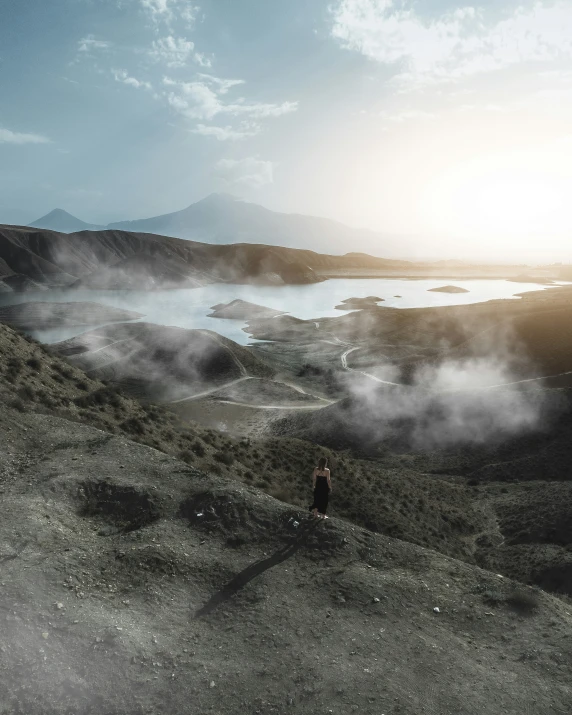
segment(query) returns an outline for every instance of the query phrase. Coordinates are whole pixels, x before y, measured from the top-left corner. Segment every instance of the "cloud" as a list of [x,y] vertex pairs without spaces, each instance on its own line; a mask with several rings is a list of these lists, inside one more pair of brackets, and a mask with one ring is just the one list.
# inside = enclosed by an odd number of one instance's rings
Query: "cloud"
[[46,144],[51,143],[51,140],[44,136],[38,134],[14,132],[8,129],[0,128],[0,143],[6,143],[19,145],[30,144]]
[[177,19],[183,20],[190,28],[195,24],[200,11],[199,7],[189,0],[140,0],[141,6],[153,23],[157,25],[163,23],[169,26]]
[[572,4],[562,1],[548,4],[539,1],[528,7],[519,6],[511,14],[495,22],[486,22],[483,11],[470,7],[463,7],[443,14],[436,19],[423,18],[409,2],[395,2],[391,0],[338,0],[333,9],[333,21],[331,35],[346,49],[357,51],[374,60],[394,67],[396,76],[406,84],[421,85],[433,82],[452,81],[525,63],[543,63],[572,58]]
[[261,160],[253,157],[249,157],[241,160],[225,159],[221,159],[216,165],[216,175],[226,183],[231,184],[242,184],[256,189],[268,184],[273,183],[273,162]]
[[202,79],[206,81],[215,85],[219,94],[226,94],[232,87],[240,85],[245,83],[244,80],[228,79],[224,79],[218,78],[212,75],[203,73],[198,75]]
[[109,41],[99,40],[95,39],[94,35],[90,34],[78,41],[78,52],[85,53],[90,53],[95,50],[107,50],[111,47],[111,43]]
[[298,106],[297,102],[284,102],[280,104],[253,102],[248,102],[241,97],[234,102],[225,103],[220,96],[225,94],[232,86],[244,83],[240,80],[225,80],[207,75],[201,75],[201,80],[190,82],[182,82],[165,77],[163,81],[165,86],[172,88],[167,97],[169,104],[180,113],[191,119],[209,120],[220,114],[226,114],[237,117],[246,116],[255,119],[260,119],[279,116],[296,111]]
[[258,134],[260,130],[260,126],[255,124],[242,124],[240,129],[235,129],[230,126],[222,127],[211,125],[198,124],[191,132],[205,136],[211,136],[220,141],[237,140]]
[[191,59],[201,66],[210,66],[210,60],[202,53],[196,52],[194,42],[181,38],[176,38],[172,36],[167,36],[153,42],[149,54],[151,58],[158,62],[164,62],[168,67],[175,68],[185,66]]
[[112,72],[116,81],[138,89],[152,90],[152,85],[148,82],[139,80],[131,76],[124,70],[112,70]]

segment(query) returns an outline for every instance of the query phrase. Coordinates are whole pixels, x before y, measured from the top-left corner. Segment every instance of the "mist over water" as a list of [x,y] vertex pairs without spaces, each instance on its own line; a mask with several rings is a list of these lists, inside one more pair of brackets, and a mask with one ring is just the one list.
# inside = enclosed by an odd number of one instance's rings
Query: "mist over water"
[[[472,304],[495,299],[516,299],[515,294],[545,289],[541,285],[533,283],[517,283],[503,280],[391,279],[334,279],[307,285],[261,286],[229,284],[213,284],[198,288],[151,291],[119,291],[85,290],[47,291],[33,293],[0,295],[0,306],[33,301],[74,302],[89,301],[143,313],[145,322],[178,327],[211,330],[244,345],[254,341],[243,330],[246,323],[235,320],[226,320],[207,317],[213,305],[239,299],[283,311],[302,319],[316,319],[324,317],[339,317],[349,311],[336,310],[335,306],[350,297],[376,296],[385,299],[381,306],[393,308],[414,308]],[[101,325],[93,325],[33,331],[32,336],[42,342],[51,343],[67,339]],[[427,292],[448,283],[467,289],[469,293],[457,294]]]

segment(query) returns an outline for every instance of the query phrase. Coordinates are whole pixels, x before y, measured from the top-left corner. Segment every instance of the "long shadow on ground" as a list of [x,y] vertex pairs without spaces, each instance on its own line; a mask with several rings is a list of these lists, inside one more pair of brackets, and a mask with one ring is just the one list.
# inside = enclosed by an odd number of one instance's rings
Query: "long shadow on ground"
[[300,525],[300,530],[294,539],[269,557],[252,564],[237,575],[210,598],[208,602],[195,612],[195,617],[201,617],[210,613],[218,606],[240,590],[252,580],[266,571],[290,558],[306,544],[310,536],[321,522],[317,519]]

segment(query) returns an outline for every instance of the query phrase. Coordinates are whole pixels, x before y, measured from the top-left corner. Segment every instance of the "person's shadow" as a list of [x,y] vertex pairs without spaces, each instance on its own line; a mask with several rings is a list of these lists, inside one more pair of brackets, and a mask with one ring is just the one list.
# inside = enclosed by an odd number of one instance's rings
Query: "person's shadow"
[[252,564],[238,574],[217,592],[200,608],[195,613],[196,618],[207,615],[241,589],[252,580],[266,571],[290,558],[307,543],[309,537],[321,521],[317,519],[300,524],[299,531],[294,539],[269,557]]

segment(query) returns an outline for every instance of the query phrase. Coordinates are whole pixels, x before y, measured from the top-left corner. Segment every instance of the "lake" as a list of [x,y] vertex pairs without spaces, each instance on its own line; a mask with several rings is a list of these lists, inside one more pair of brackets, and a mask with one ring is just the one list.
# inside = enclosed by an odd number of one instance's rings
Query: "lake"
[[[543,290],[544,286],[532,283],[516,283],[504,280],[437,280],[377,279],[334,279],[311,285],[261,286],[214,284],[199,288],[150,292],[85,290],[48,291],[20,294],[0,294],[0,305],[8,305],[31,301],[55,301],[59,302],[86,301],[96,302],[145,314],[143,321],[186,328],[210,329],[243,345],[253,341],[243,330],[244,322],[206,317],[213,305],[240,299],[279,310],[288,311],[291,315],[303,319],[316,319],[343,315],[346,311],[335,310],[335,306],[349,297],[377,296],[385,299],[383,306],[394,308],[411,308],[462,305],[497,299],[515,299],[515,293]],[[33,337],[45,343],[59,342],[98,326],[82,326],[31,332]],[[470,293],[456,294],[428,292],[428,289],[450,284],[467,289]]]

